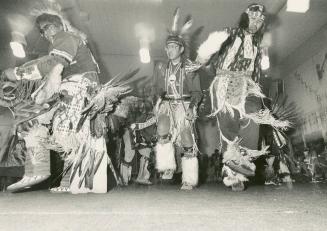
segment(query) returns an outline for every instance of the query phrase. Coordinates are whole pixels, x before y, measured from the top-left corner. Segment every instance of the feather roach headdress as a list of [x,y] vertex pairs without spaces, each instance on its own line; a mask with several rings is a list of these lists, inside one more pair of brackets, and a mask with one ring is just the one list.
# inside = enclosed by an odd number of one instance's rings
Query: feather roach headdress
[[173,43],[180,44],[178,45],[184,46],[184,48],[188,47],[189,40],[189,36],[191,25],[192,27],[193,22],[192,18],[189,16],[187,16],[183,25],[180,29],[179,29],[178,25],[180,17],[180,8],[177,8],[174,13],[172,26],[169,32],[168,36],[166,40],[166,44]]
[[61,7],[58,3],[46,2],[42,2],[34,7],[31,11],[30,13],[31,15],[36,17],[36,19],[37,19],[43,15],[50,15],[59,17],[60,20],[64,31],[67,31],[76,35],[83,39],[85,41],[87,41],[87,37],[86,34],[80,31],[76,28],[72,26],[70,22],[67,19],[65,15],[61,9]]

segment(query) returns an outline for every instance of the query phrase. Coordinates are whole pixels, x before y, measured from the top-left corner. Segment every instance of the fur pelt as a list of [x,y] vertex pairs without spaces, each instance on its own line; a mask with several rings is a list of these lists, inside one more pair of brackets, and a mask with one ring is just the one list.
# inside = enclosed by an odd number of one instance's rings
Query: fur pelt
[[206,41],[201,44],[198,50],[198,54],[197,61],[203,64],[207,62],[213,54],[220,50],[221,46],[225,41],[228,38],[229,34],[225,31],[215,31],[209,35]]
[[240,181],[243,182],[248,181],[248,177],[247,179],[243,174],[237,173],[230,169],[228,166],[224,165],[223,169],[222,170],[225,175],[226,175],[223,180],[223,183],[228,187],[229,187],[236,183]]
[[188,157],[183,157],[182,160],[182,182],[190,185],[195,186],[198,184],[198,176],[199,166],[197,157],[187,158]]
[[169,142],[164,144],[158,143],[157,144],[155,148],[156,158],[156,168],[159,172],[163,172],[167,170],[176,170],[175,150],[174,146],[172,142]]

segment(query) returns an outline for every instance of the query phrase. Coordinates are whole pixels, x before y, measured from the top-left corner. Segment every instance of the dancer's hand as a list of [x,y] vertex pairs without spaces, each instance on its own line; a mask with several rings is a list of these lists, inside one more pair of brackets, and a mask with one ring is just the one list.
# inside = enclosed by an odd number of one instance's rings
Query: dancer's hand
[[131,130],[135,130],[136,128],[136,124],[134,123],[130,125]]

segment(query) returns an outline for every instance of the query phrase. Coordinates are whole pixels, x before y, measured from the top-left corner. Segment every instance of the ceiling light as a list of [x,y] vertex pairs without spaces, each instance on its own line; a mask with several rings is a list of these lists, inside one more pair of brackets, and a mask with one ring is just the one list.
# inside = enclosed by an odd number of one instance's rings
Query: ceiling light
[[305,13],[309,8],[310,6],[310,0],[287,0],[287,7],[286,11],[291,12]]
[[140,39],[140,51],[139,49],[140,61],[143,63],[150,63],[151,60],[149,48],[150,44],[149,40],[145,38],[141,38],[143,39]]
[[261,65],[261,69],[264,70],[264,71],[269,69],[270,67],[270,62],[268,52],[268,47],[264,47],[263,49],[262,47],[262,54]]
[[14,55],[15,56],[19,58],[25,58],[26,56],[26,54],[24,48],[22,44],[17,42],[10,42],[10,46]]
[[151,58],[150,57],[149,49],[147,48],[141,48],[139,52],[140,56],[140,59],[142,63],[150,63]]
[[25,58],[26,56],[26,55],[25,51],[24,46],[27,45],[25,38],[25,37],[22,33],[15,31],[11,33],[12,35],[12,41],[10,42],[10,46],[14,55],[15,56],[19,58]]

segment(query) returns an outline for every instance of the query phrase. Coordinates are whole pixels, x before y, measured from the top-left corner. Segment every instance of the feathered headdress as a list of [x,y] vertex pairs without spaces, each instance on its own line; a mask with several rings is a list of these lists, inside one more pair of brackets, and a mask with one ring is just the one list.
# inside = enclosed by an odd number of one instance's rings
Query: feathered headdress
[[71,25],[71,24],[67,19],[61,9],[61,7],[58,3],[54,2],[41,2],[44,4],[39,4],[32,9],[30,13],[33,16],[37,17],[42,15],[43,14],[47,14],[54,15],[59,17],[62,23],[64,31],[67,31],[76,35],[80,37],[83,41],[87,41],[87,35]]
[[265,15],[264,14],[265,10],[263,5],[257,4],[252,4],[246,9],[245,13],[248,14],[249,17],[258,18],[262,19],[263,20],[265,19]]
[[189,40],[189,36],[191,25],[192,27],[193,22],[192,18],[189,16],[187,16],[183,25],[180,30],[178,26],[178,25],[180,17],[180,8],[177,8],[174,13],[173,19],[173,23],[170,31],[166,40],[166,44],[171,43],[175,43],[185,47],[188,47]]

